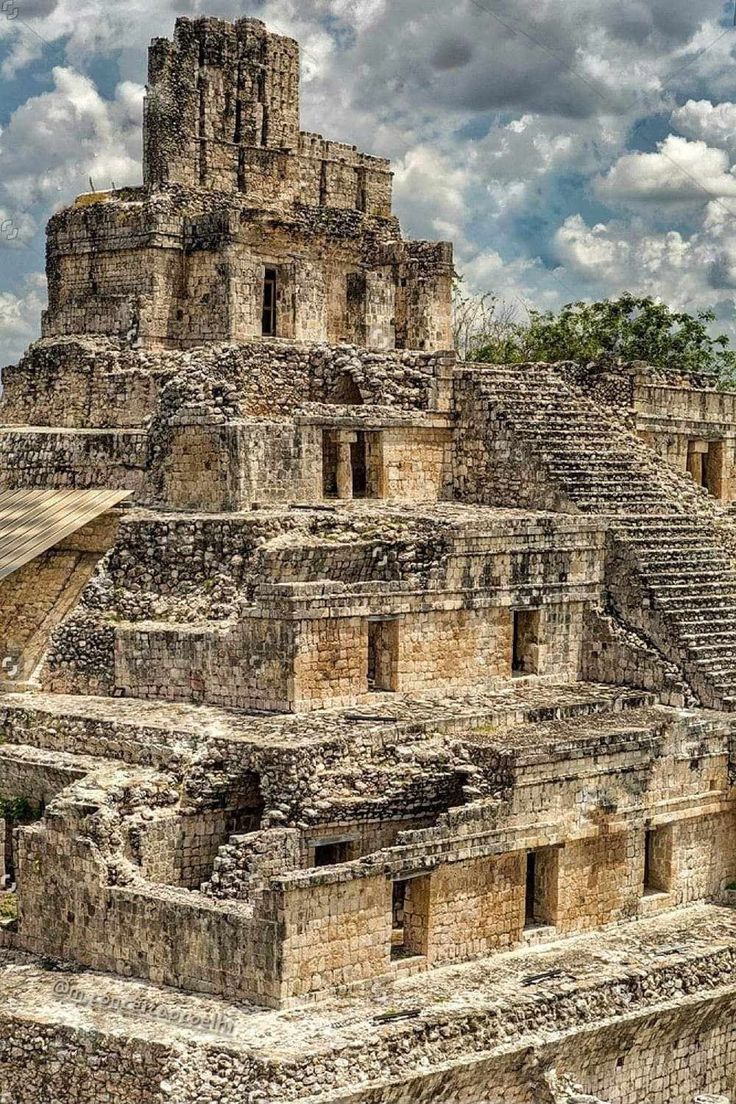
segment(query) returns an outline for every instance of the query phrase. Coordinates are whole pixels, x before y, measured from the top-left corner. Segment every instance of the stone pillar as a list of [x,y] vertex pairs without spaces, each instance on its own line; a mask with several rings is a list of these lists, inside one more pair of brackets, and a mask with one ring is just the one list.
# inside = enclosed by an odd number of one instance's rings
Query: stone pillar
[[690,441],[688,445],[687,470],[696,484],[699,486],[704,486],[703,474],[704,458],[707,454],[708,450],[708,444],[704,441]]
[[353,499],[353,474],[351,450],[351,445],[357,441],[357,434],[353,432],[339,432],[337,446],[338,450],[337,467],[337,499]]

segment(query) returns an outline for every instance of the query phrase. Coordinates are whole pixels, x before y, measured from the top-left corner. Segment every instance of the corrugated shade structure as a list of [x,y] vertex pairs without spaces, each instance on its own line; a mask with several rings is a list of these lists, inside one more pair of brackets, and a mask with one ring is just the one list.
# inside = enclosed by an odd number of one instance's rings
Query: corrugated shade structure
[[60,542],[130,496],[132,491],[99,489],[73,490],[20,489],[0,491],[0,579],[4,578]]

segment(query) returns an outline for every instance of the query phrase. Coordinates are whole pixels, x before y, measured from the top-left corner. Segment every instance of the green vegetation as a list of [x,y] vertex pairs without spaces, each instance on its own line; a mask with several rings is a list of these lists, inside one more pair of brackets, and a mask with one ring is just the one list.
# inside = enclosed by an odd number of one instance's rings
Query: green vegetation
[[17,919],[18,912],[17,903],[17,897],[15,893],[4,893],[0,895],[0,923],[11,921]]
[[0,818],[6,819],[16,823],[21,823],[31,821],[35,816],[34,809],[31,803],[25,797],[16,797],[8,799],[0,799]]
[[469,360],[491,363],[551,362],[565,360],[583,363],[610,358],[625,362],[638,361],[688,374],[703,375],[731,381],[736,380],[736,356],[726,335],[713,336],[709,329],[716,317],[712,311],[676,312],[651,297],[636,297],[627,293],[616,299],[590,303],[578,302],[567,304],[558,313],[531,311],[527,320],[512,319],[494,296],[464,297],[456,287],[455,306],[455,332],[460,355]]

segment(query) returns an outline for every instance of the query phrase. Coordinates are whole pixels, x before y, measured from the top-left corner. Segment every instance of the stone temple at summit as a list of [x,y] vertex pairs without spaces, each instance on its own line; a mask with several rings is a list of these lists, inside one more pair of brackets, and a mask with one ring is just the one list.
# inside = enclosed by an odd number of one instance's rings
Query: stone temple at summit
[[0,437],[0,1102],[15,1104],[679,1104],[736,1101],[736,428],[736,391],[643,364],[463,364],[453,350],[451,243],[406,240],[393,213],[390,163],[299,128],[299,46],[254,20],[183,19],[150,49],[142,186],[81,195],[48,223],[48,302],[41,337],[2,377]]

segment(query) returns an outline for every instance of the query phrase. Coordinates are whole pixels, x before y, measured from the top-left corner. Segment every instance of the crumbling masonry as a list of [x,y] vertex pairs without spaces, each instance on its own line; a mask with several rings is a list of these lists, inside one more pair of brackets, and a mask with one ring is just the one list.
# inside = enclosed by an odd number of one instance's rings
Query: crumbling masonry
[[4,373],[0,419],[0,804],[4,870],[0,935],[0,1098],[4,1104],[233,1104],[247,1100],[334,1104],[573,1104],[685,1104],[736,1092],[736,527],[736,394],[640,365],[468,365],[452,353],[450,244],[406,241],[392,212],[389,163],[299,129],[299,47],[253,20],[179,19],[174,37],[151,46],[143,187],[83,195],[49,222],[49,304],[40,341]]

